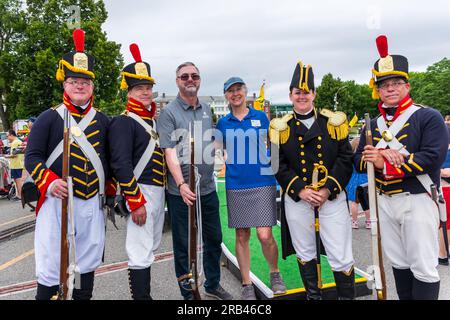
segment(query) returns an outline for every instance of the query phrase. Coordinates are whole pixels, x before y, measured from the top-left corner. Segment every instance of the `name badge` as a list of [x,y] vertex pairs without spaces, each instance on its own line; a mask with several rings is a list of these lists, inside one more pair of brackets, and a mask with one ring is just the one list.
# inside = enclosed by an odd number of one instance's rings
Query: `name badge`
[[260,120],[251,120],[251,123],[252,127],[261,127],[261,123]]

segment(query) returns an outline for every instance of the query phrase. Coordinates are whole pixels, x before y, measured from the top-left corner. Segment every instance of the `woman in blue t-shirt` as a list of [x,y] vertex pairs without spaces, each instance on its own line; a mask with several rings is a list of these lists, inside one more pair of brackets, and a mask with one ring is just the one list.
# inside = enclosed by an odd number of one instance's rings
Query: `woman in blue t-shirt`
[[267,154],[267,133],[269,126],[269,121],[265,113],[248,107],[246,101],[247,89],[243,80],[237,77],[231,77],[224,85],[225,96],[230,105],[231,112],[219,121],[216,128],[218,129],[216,141],[226,152],[226,184],[228,215],[228,227],[236,229],[236,255],[242,278],[242,299],[247,300],[256,299],[254,288],[250,279],[250,262],[249,241],[252,227],[257,228],[257,234],[270,269],[270,278],[273,294],[281,294],[286,292],[286,288],[279,272],[278,265],[278,247],[272,233],[272,226],[277,224],[276,211],[276,183]]

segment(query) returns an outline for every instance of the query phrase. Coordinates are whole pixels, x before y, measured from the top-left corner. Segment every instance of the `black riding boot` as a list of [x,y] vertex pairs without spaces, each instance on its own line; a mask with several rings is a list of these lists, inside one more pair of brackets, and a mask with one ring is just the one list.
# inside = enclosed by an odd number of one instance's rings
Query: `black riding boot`
[[301,277],[307,294],[307,300],[322,300],[321,293],[320,289],[318,287],[318,283],[317,264],[315,259],[308,262],[303,263],[297,259]]
[[415,278],[414,277],[413,284],[413,288],[412,292],[413,300],[438,300],[439,294],[440,285],[440,281],[432,283],[428,283],[420,281]]
[[57,285],[49,287],[43,285],[39,283],[38,282],[37,288],[37,292],[35,298],[37,300],[50,300],[53,296],[57,295],[58,289],[59,289],[59,285]]
[[399,300],[413,300],[413,282],[414,278],[413,274],[410,269],[399,269],[393,268],[393,271],[396,287]]
[[152,300],[150,294],[151,272],[151,268],[149,267],[145,269],[129,269],[129,280],[130,290],[133,300]]
[[79,289],[74,288],[73,290],[72,297],[73,300],[90,300],[92,297],[94,282],[94,272],[88,272],[90,273],[81,274],[80,276],[81,288]]
[[353,300],[355,297],[355,280],[354,269],[352,266],[352,271],[348,274],[344,272],[341,272],[333,271],[336,285],[337,295],[339,300]]

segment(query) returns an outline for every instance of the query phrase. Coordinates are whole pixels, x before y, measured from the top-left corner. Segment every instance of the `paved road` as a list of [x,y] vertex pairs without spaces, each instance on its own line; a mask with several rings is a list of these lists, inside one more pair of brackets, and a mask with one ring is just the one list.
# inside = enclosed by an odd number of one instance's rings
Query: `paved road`
[[[34,256],[33,239],[34,233],[30,232],[14,239],[0,243],[0,300],[22,299],[29,300],[34,299],[35,290],[33,286],[35,278],[34,273]],[[119,218],[117,222],[118,231],[108,222],[105,261],[95,281],[95,287],[93,299],[102,300],[126,300],[131,299],[129,291],[126,264],[126,256],[124,244],[125,234],[125,221]],[[158,251],[158,261],[152,266],[152,295],[154,299],[163,300],[176,300],[181,299],[175,279],[173,260],[171,256],[172,247],[170,229],[163,234],[161,246]],[[33,215],[28,209],[23,211],[19,202],[11,202],[7,200],[0,200],[0,232],[12,226],[34,219]],[[353,243],[356,266],[365,271],[371,260],[370,245],[370,232],[364,229],[364,221],[360,219],[360,229],[353,231]],[[240,297],[240,283],[227,269],[222,267],[222,285],[236,297]],[[450,300],[450,267],[439,267],[441,282],[440,299]],[[388,299],[397,299],[391,269],[386,265],[388,288]],[[373,299],[369,295],[358,299]],[[15,292],[6,293],[6,289],[10,289]]]

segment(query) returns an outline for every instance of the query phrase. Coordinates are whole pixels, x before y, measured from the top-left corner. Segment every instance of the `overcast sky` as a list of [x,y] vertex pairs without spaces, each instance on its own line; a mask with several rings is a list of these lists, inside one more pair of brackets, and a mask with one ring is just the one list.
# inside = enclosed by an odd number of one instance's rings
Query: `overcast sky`
[[316,86],[320,84],[323,75],[329,72],[343,80],[354,80],[359,83],[368,83],[373,63],[379,58],[374,39],[380,34],[387,34],[389,44],[389,53],[408,56],[411,71],[424,71],[426,67],[450,55],[450,0],[431,0],[427,1],[411,0],[382,1],[318,0],[309,1],[293,0],[149,0],[130,0],[124,1],[104,0],[109,16],[104,28],[109,39],[122,44],[121,51],[127,64],[133,62],[128,45],[135,42],[140,46],[143,59],[150,63],[156,83],[155,91],[172,95],[177,93],[175,82],[175,69],[181,62],[192,61],[199,67],[202,77],[200,95],[223,95],[223,82],[230,76],[241,76],[247,84],[250,93],[258,93],[262,80],[266,79],[266,98],[274,102],[287,102],[289,86],[293,71],[298,60],[313,66]]

